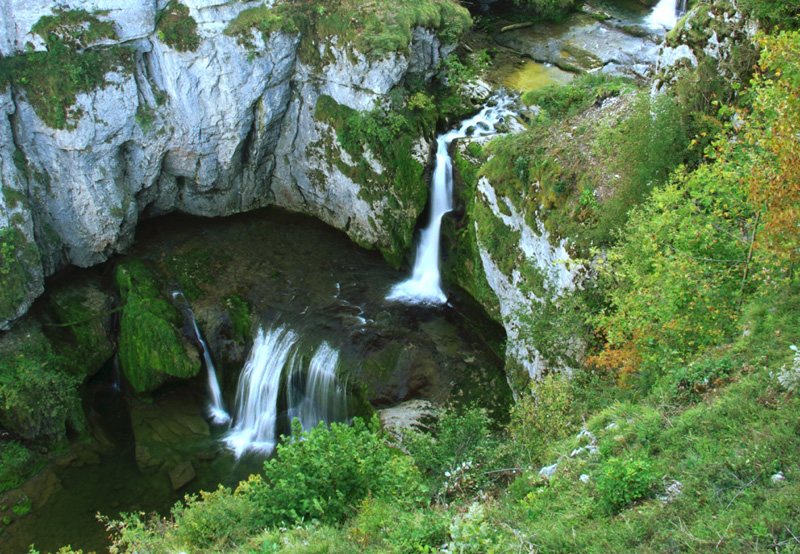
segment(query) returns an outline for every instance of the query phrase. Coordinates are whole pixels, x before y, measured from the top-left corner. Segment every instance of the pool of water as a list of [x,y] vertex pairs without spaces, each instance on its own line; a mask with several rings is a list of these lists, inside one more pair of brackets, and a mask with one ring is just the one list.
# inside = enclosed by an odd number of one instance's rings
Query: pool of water
[[[359,388],[374,407],[386,407],[411,398],[424,398],[440,404],[479,404],[492,411],[499,420],[505,419],[512,399],[502,370],[503,333],[459,291],[448,289],[449,304],[442,307],[410,306],[384,299],[392,286],[407,275],[390,267],[379,254],[357,247],[345,235],[313,219],[271,210],[263,210],[228,218],[208,219],[174,215],[143,223],[129,254],[139,256],[157,270],[162,269],[173,287],[181,282],[169,269],[177,256],[203,260],[204,266],[192,269],[197,289],[189,301],[217,365],[225,401],[232,406],[245,352],[231,347],[225,329],[225,298],[234,293],[248,302],[253,314],[253,329],[285,325],[299,334],[312,350],[324,340],[341,352],[340,366],[352,388]],[[68,544],[85,552],[106,552],[108,535],[96,514],[117,518],[122,511],[168,514],[169,508],[185,494],[216,488],[218,482],[230,487],[260,469],[266,456],[253,453],[238,459],[220,442],[227,428],[209,424],[203,417],[208,401],[203,371],[196,379],[164,387],[143,403],[118,388],[112,363],[85,385],[85,407],[95,438],[91,445],[76,445],[75,452],[43,471],[33,511],[10,524],[0,536],[0,552],[25,554],[32,543],[40,552],[53,552]],[[186,486],[174,492],[167,471],[158,465],[160,459],[190,460],[197,476]]]

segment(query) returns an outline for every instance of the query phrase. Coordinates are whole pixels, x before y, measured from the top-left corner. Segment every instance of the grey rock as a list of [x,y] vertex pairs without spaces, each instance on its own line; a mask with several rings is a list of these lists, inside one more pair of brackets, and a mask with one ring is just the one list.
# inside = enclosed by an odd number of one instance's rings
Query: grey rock
[[[160,41],[155,30],[155,13],[166,5],[166,0],[59,0],[56,5],[45,1],[0,0],[0,52],[6,56],[24,51],[28,43],[41,50],[45,43],[29,32],[32,26],[55,7],[105,11],[97,17],[112,22],[120,38],[116,41],[134,49],[135,72],[108,73],[105,86],[77,96],[78,115],[67,129],[51,129],[39,118],[23,90],[14,89],[0,97],[0,109],[8,116],[0,126],[3,185],[27,198],[24,206],[12,208],[10,200],[0,196],[0,228],[8,227],[13,216],[26,237],[41,253],[41,264],[30,268],[25,298],[13,313],[0,321],[0,329],[27,310],[33,299],[42,292],[43,277],[69,264],[89,267],[130,246],[139,219],[176,211],[205,216],[220,216],[273,205],[313,215],[349,234],[362,245],[389,247],[390,231],[380,224],[389,204],[384,197],[368,202],[360,197],[361,186],[343,174],[322,146],[335,140],[335,131],[313,117],[317,98],[323,93],[354,109],[367,110],[387,101],[387,95],[410,71],[430,79],[443,56],[450,53],[429,30],[415,29],[409,52],[372,59],[333,39],[319,43],[327,66],[318,69],[297,63],[299,37],[274,32],[266,41],[254,31],[251,51],[221,32],[243,10],[261,3],[214,0],[184,0],[197,23],[201,42],[195,52],[178,52]],[[16,149],[29,161],[27,176],[11,163]],[[426,159],[430,146],[424,141],[414,151],[420,160]],[[373,155],[365,152],[377,174],[383,169]],[[335,153],[345,165],[354,162],[334,147]],[[419,214],[408,209],[410,226]]]

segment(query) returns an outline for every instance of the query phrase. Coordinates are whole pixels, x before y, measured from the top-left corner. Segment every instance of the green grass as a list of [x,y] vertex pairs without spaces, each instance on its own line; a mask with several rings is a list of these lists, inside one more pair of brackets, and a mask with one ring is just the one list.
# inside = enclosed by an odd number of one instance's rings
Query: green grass
[[132,51],[124,47],[114,46],[91,46],[99,40],[118,38],[111,25],[82,10],[72,10],[42,17],[31,29],[45,40],[47,47],[46,51],[18,55],[0,59],[0,84],[10,83],[26,91],[27,98],[38,115],[48,126],[58,129],[71,129],[82,113],[75,105],[78,93],[87,93],[106,84],[105,74],[112,71],[132,74],[134,67]]

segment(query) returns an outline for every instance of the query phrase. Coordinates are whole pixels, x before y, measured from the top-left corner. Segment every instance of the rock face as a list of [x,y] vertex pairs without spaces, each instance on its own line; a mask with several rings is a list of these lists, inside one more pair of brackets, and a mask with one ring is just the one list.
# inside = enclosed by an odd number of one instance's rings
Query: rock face
[[495,40],[502,45],[526,55],[538,62],[552,64],[567,70],[592,71],[638,77],[646,75],[651,64],[655,62],[658,49],[656,41],[661,40],[657,32],[638,27],[635,36],[616,26],[613,21],[601,22],[587,14],[576,14],[564,23],[543,23],[495,35]]
[[498,198],[494,189],[485,177],[478,182],[478,199],[513,233],[519,237],[516,246],[519,265],[526,264],[535,268],[542,277],[543,290],[537,295],[515,265],[510,273],[504,273],[485,246],[486,230],[481,229],[478,222],[474,222],[480,255],[487,282],[497,297],[502,321],[507,333],[506,364],[515,364],[521,367],[531,379],[539,379],[547,369],[570,370],[556,360],[544,360],[536,345],[538,338],[531,328],[531,315],[537,305],[559,297],[563,292],[573,288],[577,270],[569,268],[570,257],[566,249],[567,239],[563,239],[556,245],[551,244],[549,234],[538,219],[538,229],[530,229],[523,216],[507,198]]
[[[429,78],[445,51],[433,33],[417,28],[409,51],[373,61],[334,39],[318,44],[333,61],[321,68],[297,62],[300,37],[275,32],[266,38],[254,31],[246,47],[222,32],[239,13],[262,2],[187,1],[190,15],[196,22],[199,45],[194,51],[180,51],[168,45],[156,27],[157,11],[166,1],[66,0],[59,2],[60,10],[83,10],[112,25],[117,39],[97,39],[93,45],[120,45],[131,51],[130,67],[118,67],[106,73],[103,84],[87,92],[78,92],[63,129],[52,128],[43,120],[27,90],[11,84],[0,95],[0,109],[6,116],[0,126],[1,191],[0,228],[14,234],[13,258],[24,273],[13,280],[0,273],[4,291],[0,296],[0,330],[23,313],[42,291],[43,277],[68,264],[90,266],[131,245],[138,220],[177,210],[196,215],[220,216],[274,204],[314,215],[343,230],[365,246],[386,248],[392,244],[379,220],[386,207],[384,199],[363,200],[359,194],[361,186],[337,169],[335,162],[320,155],[319,143],[335,140],[335,130],[314,118],[315,99],[322,93],[355,110],[369,110],[410,72]],[[31,29],[44,16],[53,14],[51,2],[0,1],[0,51],[5,56],[46,49],[45,41]],[[412,229],[421,207],[404,212]],[[3,249],[3,259],[12,258],[8,248]],[[338,153],[347,164],[347,154]]]
[[676,82],[679,78],[682,70],[695,67],[704,60],[709,60],[713,68],[713,73],[733,82],[742,82],[748,78],[756,59],[754,41],[758,30],[756,21],[748,18],[729,0],[711,0],[699,3],[683,17],[660,45],[654,75],[653,90],[657,91]]

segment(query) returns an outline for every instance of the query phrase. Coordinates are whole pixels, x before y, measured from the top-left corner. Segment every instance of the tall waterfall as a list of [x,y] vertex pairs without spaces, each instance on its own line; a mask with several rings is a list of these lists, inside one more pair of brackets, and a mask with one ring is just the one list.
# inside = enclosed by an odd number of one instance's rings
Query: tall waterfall
[[494,133],[496,125],[513,112],[508,109],[511,99],[506,96],[492,98],[487,106],[475,116],[462,122],[460,126],[438,137],[435,166],[431,188],[431,196],[430,223],[422,232],[411,277],[393,287],[387,299],[413,303],[441,304],[447,300],[441,288],[439,265],[440,231],[443,216],[452,209],[452,162],[448,150],[450,144],[455,140],[469,136],[482,136]]
[[685,10],[685,2],[681,0],[660,0],[655,7],[653,11],[647,18],[647,22],[650,26],[655,28],[662,27],[668,29],[673,28],[676,24],[680,14]]
[[327,342],[323,342],[317,350],[309,363],[308,371],[304,372],[300,364],[293,364],[292,373],[289,380],[288,401],[290,419],[297,417],[300,421],[304,430],[309,430],[322,422],[340,421],[346,418],[347,414],[346,398],[337,379],[336,373],[339,357],[338,351],[329,346]]
[[[299,418],[304,429],[309,429],[321,422],[343,421],[347,415],[346,397],[336,378],[339,352],[324,342],[319,346],[306,367],[303,357],[298,352],[300,340],[296,333],[282,326],[266,332],[259,330],[239,380],[236,398],[236,413],[233,427],[223,440],[235,453],[237,457],[248,451],[257,451],[269,454],[273,450],[279,437],[278,425],[282,406],[286,408],[290,419],[295,417]],[[281,390],[286,390],[285,403],[281,397]]]
[[230,417],[225,410],[221,392],[213,361],[210,355],[209,349],[200,332],[195,319],[194,314],[185,297],[179,290],[173,293],[173,298],[180,301],[182,310],[185,316],[191,321],[196,341],[200,344],[206,369],[208,374],[208,386],[211,402],[208,408],[209,415],[214,423],[223,424],[230,422]]

